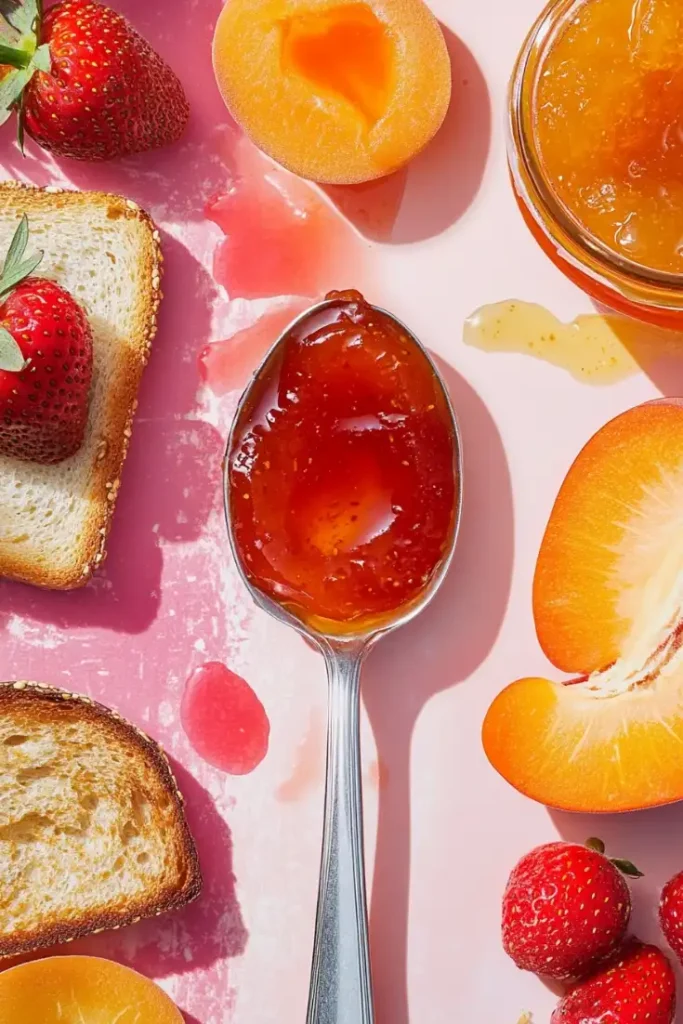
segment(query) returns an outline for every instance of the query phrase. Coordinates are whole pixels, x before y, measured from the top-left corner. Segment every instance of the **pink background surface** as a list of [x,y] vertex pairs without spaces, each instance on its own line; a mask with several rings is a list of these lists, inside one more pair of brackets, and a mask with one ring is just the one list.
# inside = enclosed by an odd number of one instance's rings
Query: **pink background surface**
[[[82,592],[58,596],[0,582],[1,676],[31,678],[90,693],[133,719],[164,744],[174,760],[202,857],[207,886],[200,903],[173,917],[91,940],[82,948],[130,963],[158,980],[176,1000],[191,1024],[299,1024],[305,1017],[322,817],[325,695],[323,664],[294,634],[251,607],[231,562],[223,527],[219,483],[220,461],[236,393],[217,396],[199,382],[199,351],[252,321],[262,304],[227,300],[237,294],[268,295],[255,269],[286,241],[266,203],[239,204],[253,176],[290,203],[319,203],[313,191],[276,173],[270,180],[230,127],[213,82],[209,46],[220,0],[114,0],[182,75],[194,112],[187,140],[172,149],[101,168],[54,162],[31,145],[23,161],[6,127],[0,157],[5,177],[124,192],[148,208],[162,229],[166,256],[165,298],[154,353],[144,383],[105,571]],[[421,619],[379,646],[366,668],[363,730],[368,859],[378,1024],[476,1022],[515,1024],[523,1009],[546,1021],[555,998],[538,980],[517,971],[500,949],[498,926],[501,889],[515,860],[533,844],[560,836],[582,839],[595,831],[647,873],[636,889],[635,926],[643,937],[655,937],[654,898],[658,886],[682,864],[683,810],[676,808],[599,821],[548,812],[516,795],[487,765],[479,742],[481,719],[493,695],[512,678],[546,670],[531,619],[530,586],[538,544],[559,483],[582,443],[608,418],[641,400],[683,391],[683,381],[639,376],[609,388],[582,386],[560,370],[521,356],[490,356],[461,344],[462,320],[481,304],[512,297],[543,303],[563,318],[591,308],[587,300],[558,273],[526,233],[508,186],[504,144],[505,86],[518,46],[540,6],[538,0],[479,0],[474,5],[432,0],[445,27],[454,63],[454,102],[443,132],[402,178],[357,194],[331,191],[331,199],[353,215],[354,228],[334,227],[336,254],[296,290],[356,286],[403,318],[438,356],[461,420],[465,457],[463,523],[455,563],[439,597]],[[177,715],[184,683],[194,668],[219,659],[248,679],[265,705],[271,724],[270,753],[251,775],[234,779],[209,766],[190,748]],[[231,237],[205,215],[207,201],[226,193],[235,210]],[[288,281],[297,250],[268,271],[276,282]],[[239,351],[241,379],[256,356],[247,348]],[[221,245],[220,281],[213,277],[214,256]]]

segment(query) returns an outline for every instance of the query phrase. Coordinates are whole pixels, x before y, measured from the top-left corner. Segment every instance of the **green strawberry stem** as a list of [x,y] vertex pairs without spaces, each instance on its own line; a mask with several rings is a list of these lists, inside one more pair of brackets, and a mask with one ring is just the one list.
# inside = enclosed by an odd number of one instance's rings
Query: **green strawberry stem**
[[[29,238],[29,221],[24,213],[15,232],[9,247],[0,276],[0,302],[4,302],[14,289],[34,271],[42,260],[44,254],[41,250],[24,260]],[[8,372],[21,372],[27,364],[19,344],[9,331],[0,326],[0,370]]]
[[37,70],[48,74],[51,70],[51,57],[48,44],[41,44],[42,10],[41,0],[0,0],[0,64],[10,69],[0,81],[0,124],[4,123],[14,111],[18,114],[17,133],[20,148],[23,154],[24,119],[24,90]]
[[[631,878],[638,878],[643,877],[643,873],[630,860],[619,858],[608,858],[613,865],[623,874]],[[599,837],[589,837],[585,843],[586,847],[600,854],[605,855],[605,844]]]
[[612,858],[611,863],[626,876],[632,878],[638,878],[643,877],[643,872],[638,869],[631,861],[619,858]]
[[0,42],[0,64],[8,65],[17,69],[22,69],[26,68],[30,65],[34,55],[26,49],[12,47]]

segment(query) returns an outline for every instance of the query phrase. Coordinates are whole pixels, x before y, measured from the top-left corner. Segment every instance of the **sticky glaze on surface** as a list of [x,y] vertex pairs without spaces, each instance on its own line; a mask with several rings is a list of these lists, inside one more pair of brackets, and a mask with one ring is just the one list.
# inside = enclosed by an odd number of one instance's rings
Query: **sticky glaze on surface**
[[640,372],[641,368],[650,370],[664,362],[680,366],[683,361],[683,336],[679,333],[648,325],[619,315],[581,314],[568,323],[561,321],[549,310],[539,304],[515,300],[506,300],[481,307],[465,319],[463,334],[464,343],[484,351],[526,354],[565,370],[578,380],[593,385],[613,384]]

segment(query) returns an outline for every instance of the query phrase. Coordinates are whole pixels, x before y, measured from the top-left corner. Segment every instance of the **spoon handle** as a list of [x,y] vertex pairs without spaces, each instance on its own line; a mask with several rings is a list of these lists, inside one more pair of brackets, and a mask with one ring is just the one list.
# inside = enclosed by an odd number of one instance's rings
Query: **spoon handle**
[[321,868],[307,1024],[374,1024],[369,952],[364,863],[359,721],[360,675],[363,651],[325,650],[329,687],[327,774]]

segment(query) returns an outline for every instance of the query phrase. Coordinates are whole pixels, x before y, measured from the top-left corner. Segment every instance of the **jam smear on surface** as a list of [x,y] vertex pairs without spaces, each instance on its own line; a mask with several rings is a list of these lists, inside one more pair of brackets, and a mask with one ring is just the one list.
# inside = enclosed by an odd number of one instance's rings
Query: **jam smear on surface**
[[276,296],[320,296],[336,282],[353,271],[357,280],[366,281],[367,247],[344,218],[311,184],[274,165],[245,139],[240,138],[231,146],[230,157],[233,166],[227,189],[207,203],[206,214],[226,235],[215,252],[213,274],[217,283],[225,288],[230,298],[261,299]]
[[454,440],[446,397],[427,359],[410,337],[386,315],[368,305],[358,292],[331,293],[332,303],[295,325],[272,358],[246,408],[230,456],[229,477],[234,534],[243,567],[254,584],[304,619],[320,618],[340,624],[354,624],[387,614],[418,598],[436,570],[449,543],[457,495]]
[[200,352],[198,361],[200,377],[216,395],[223,396],[231,391],[243,389],[250,375],[259,364],[276,338],[294,319],[313,303],[312,299],[292,298],[282,307],[264,312],[253,324],[238,331],[225,340],[208,343]]
[[568,323],[558,319],[554,313],[538,304],[512,299],[480,307],[464,320],[463,342],[487,352],[522,353],[544,361],[568,371],[576,380],[593,385],[610,385],[644,371],[665,378],[679,372],[683,358],[683,334],[649,325],[634,319],[618,315],[581,314]]

